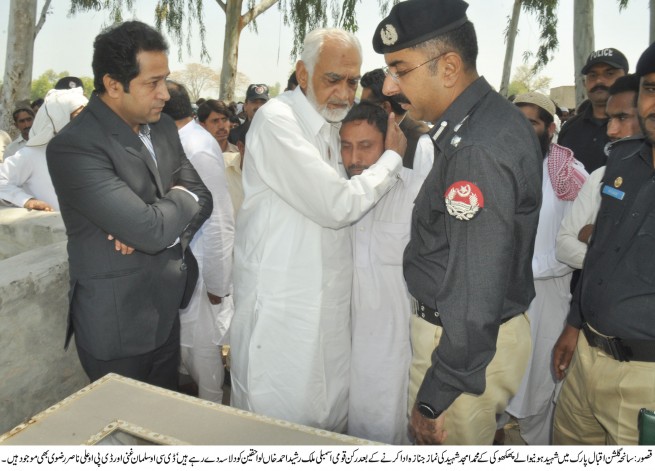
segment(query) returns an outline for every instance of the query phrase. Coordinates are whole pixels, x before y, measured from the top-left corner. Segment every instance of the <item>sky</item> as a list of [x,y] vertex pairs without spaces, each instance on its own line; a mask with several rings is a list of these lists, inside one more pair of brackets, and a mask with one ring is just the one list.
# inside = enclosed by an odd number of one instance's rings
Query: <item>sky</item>
[[[106,12],[90,12],[68,17],[69,0],[53,0],[48,17],[35,42],[33,77],[37,77],[50,68],[57,72],[66,71],[73,75],[91,76],[92,40],[109,20]],[[258,33],[247,27],[241,34],[238,69],[254,83],[282,84],[283,88],[289,75],[294,69],[295,59],[290,57],[292,46],[292,29],[284,25],[278,6],[273,6],[257,19]],[[632,71],[640,55],[648,45],[648,0],[631,0],[627,9],[619,12],[617,0],[595,0],[594,20],[595,34],[595,49],[614,47],[626,54]],[[500,85],[505,48],[504,33],[514,0],[469,0],[468,17],[475,24],[479,45],[478,70],[496,89]],[[573,66],[573,0],[561,0],[558,12],[559,47],[553,59],[540,74],[552,78],[551,87],[574,84],[575,73]],[[363,56],[362,73],[385,64],[383,58],[371,49],[372,35],[381,19],[377,0],[361,0],[356,12],[360,30],[356,33],[362,44]],[[206,42],[211,58],[205,65],[217,70],[221,68],[225,15],[214,0],[204,0],[204,21],[207,31]],[[522,12],[512,69],[521,64],[526,51],[537,52],[539,29],[535,18]],[[171,39],[170,71],[182,70],[185,63],[201,63],[198,31],[191,31],[192,54],[183,51],[182,60],[178,61],[176,43]],[[153,25],[155,0],[138,0],[135,14],[127,12],[126,18],[135,18]],[[1,67],[3,74],[7,35],[7,20],[10,0],[0,0],[0,57],[4,59]],[[44,1],[39,0],[39,11]]]

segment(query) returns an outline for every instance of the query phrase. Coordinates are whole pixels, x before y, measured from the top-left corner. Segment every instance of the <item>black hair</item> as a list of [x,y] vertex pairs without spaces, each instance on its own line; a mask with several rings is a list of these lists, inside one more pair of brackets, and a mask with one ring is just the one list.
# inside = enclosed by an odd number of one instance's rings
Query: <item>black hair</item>
[[129,21],[106,29],[95,38],[92,65],[94,76],[94,86],[97,93],[105,93],[103,78],[106,74],[121,83],[125,92],[129,93],[129,83],[141,72],[137,58],[137,53],[144,51],[155,51],[168,52],[168,45],[163,36],[156,30],[147,24],[137,21]]
[[360,85],[364,88],[371,90],[372,96],[367,101],[380,105],[386,101],[390,104],[391,108],[394,113],[402,115],[407,112],[402,108],[397,100],[392,96],[388,96],[383,93],[383,86],[385,78],[385,75],[382,69],[378,68],[368,72],[363,75],[360,81]]
[[12,116],[15,123],[17,120],[17,115],[21,112],[25,112],[29,114],[32,118],[34,118],[35,114],[33,110],[31,108],[25,107],[20,107],[22,108],[18,108],[13,112]]
[[199,106],[197,114],[199,121],[204,123],[212,112],[215,112],[223,115],[228,118],[231,118],[233,115],[230,109],[226,106],[224,102],[218,100],[212,99],[207,100]]
[[245,147],[246,143],[246,136],[250,126],[250,121],[245,122],[245,123],[238,127],[233,130],[234,134],[234,145],[238,142],[242,142]]
[[[436,57],[440,54],[452,51],[457,53],[461,57],[465,70],[470,71],[475,71],[478,51],[477,37],[473,23],[468,21],[461,26],[438,36],[434,38],[418,44],[412,47],[414,49],[424,49],[428,57]],[[437,60],[430,62],[427,66],[432,74],[437,72]]]
[[185,87],[181,84],[168,79],[166,83],[170,98],[164,105],[163,112],[170,116],[174,120],[179,120],[193,116],[193,110],[188,92]]
[[287,83],[287,87],[286,87],[285,91],[290,90],[291,90],[293,86],[294,88],[298,86],[297,76],[296,75],[296,71],[294,71],[290,76]]
[[633,74],[629,74],[620,77],[616,79],[614,83],[609,87],[609,95],[611,96],[626,92],[634,92],[634,106],[637,107],[638,100],[640,79],[637,75]]
[[359,103],[354,105],[347,114],[341,123],[343,125],[349,122],[356,121],[365,121],[374,126],[381,132],[383,136],[386,136],[388,115],[384,109],[372,102],[364,100]]

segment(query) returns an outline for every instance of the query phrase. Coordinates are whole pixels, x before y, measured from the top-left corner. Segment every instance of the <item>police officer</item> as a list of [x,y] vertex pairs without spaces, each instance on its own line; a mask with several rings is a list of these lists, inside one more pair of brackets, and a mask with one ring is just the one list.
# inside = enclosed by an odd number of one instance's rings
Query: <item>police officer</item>
[[[611,444],[636,445],[638,441],[637,420],[639,408],[655,408],[655,265],[655,147],[655,42],[641,55],[635,72],[640,78],[638,105],[639,122],[645,137],[623,139],[613,144],[601,188],[602,199],[600,209],[584,263],[582,275],[573,298],[567,324],[581,329],[576,349],[557,404],[554,427],[554,443],[559,444],[585,444],[596,445]],[[559,368],[558,358],[554,358],[554,367]]]
[[492,444],[496,426],[495,415],[502,412],[519,385],[530,353],[530,328],[524,313],[534,296],[531,263],[541,198],[542,157],[536,135],[518,109],[495,92],[476,71],[477,43],[474,27],[466,15],[467,3],[461,0],[411,0],[397,4],[377,27],[373,41],[374,51],[384,54],[387,75],[383,90],[386,95],[403,94],[409,102],[403,105],[412,118],[435,123],[430,135],[435,145],[435,164],[415,201],[410,240],[404,255],[404,273],[409,290],[414,299],[414,314],[411,321],[413,355],[410,377],[410,427],[417,444]]
[[581,72],[584,77],[584,84],[590,104],[583,111],[567,121],[559,133],[558,143],[573,150],[575,157],[584,164],[586,171],[590,173],[604,165],[607,159],[605,152],[605,146],[609,141],[607,134],[608,119],[606,113],[606,106],[609,96],[609,88],[619,77],[627,74],[629,67],[626,57],[619,51],[613,48],[608,48],[595,51],[590,54]]

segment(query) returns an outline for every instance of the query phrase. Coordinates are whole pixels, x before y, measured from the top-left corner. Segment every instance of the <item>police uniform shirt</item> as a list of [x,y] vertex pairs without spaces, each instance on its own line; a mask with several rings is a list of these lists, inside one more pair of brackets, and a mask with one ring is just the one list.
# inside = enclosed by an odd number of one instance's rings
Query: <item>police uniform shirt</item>
[[478,78],[456,99],[436,123],[431,133],[435,146],[435,163],[415,202],[410,241],[404,254],[404,273],[410,293],[420,302],[439,311],[444,330],[440,343],[432,355],[432,366],[426,373],[416,401],[430,403],[436,410],[445,410],[462,392],[481,393],[485,390],[485,370],[495,353],[497,335],[500,323],[525,311],[535,295],[531,264],[541,199],[543,158],[533,129],[517,108],[492,90],[484,78]]
[[590,104],[583,113],[575,116],[566,122],[559,133],[558,144],[573,150],[575,158],[584,164],[586,171],[590,174],[595,170],[605,165],[607,160],[605,151],[605,147],[609,140],[607,133],[607,119],[599,119],[593,117],[593,108]]
[[642,139],[627,139],[613,144],[611,154],[601,188],[602,201],[594,232],[586,257],[581,279],[572,301],[571,310],[567,322],[579,328],[584,320],[600,333],[625,339],[655,339],[655,325],[653,311],[655,304],[655,176],[652,159],[652,147]]

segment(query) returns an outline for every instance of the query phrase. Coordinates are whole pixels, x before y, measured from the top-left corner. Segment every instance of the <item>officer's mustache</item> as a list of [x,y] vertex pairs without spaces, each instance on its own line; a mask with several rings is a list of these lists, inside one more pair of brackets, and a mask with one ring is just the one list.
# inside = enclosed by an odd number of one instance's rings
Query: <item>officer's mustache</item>
[[609,89],[609,87],[602,85],[598,85],[594,87],[591,90],[592,93],[598,91],[608,91]]
[[406,96],[402,94],[396,94],[398,95],[394,95],[394,101],[395,101],[399,104],[410,104],[410,102]]

